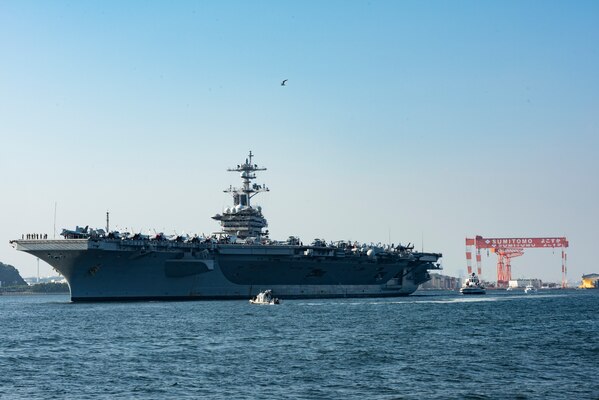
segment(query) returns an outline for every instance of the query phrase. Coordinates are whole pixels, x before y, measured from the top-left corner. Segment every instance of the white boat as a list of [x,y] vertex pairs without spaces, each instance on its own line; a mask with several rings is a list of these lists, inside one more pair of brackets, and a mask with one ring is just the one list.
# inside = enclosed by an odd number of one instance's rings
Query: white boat
[[476,294],[478,295],[482,294],[486,294],[486,290],[484,285],[479,279],[477,275],[473,272],[470,277],[466,280],[460,290],[460,293],[466,295],[472,295]]
[[269,305],[271,305],[280,304],[280,300],[277,298],[273,297],[271,289],[261,292],[253,298],[248,301],[252,304]]
[[534,286],[530,285],[527,285],[524,290],[525,293],[529,294],[533,294],[537,292],[537,290]]

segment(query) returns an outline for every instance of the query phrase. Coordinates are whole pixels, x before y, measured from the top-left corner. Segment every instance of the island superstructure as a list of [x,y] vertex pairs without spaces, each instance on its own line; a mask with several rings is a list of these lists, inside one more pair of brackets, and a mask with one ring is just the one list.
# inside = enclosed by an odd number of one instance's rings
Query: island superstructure
[[233,196],[233,205],[212,217],[221,223],[221,231],[208,236],[167,235],[161,234],[147,235],[78,227],[74,230],[62,230],[63,239],[55,240],[23,239],[10,241],[17,250],[24,251],[47,262],[66,278],[70,288],[72,301],[159,300],[190,299],[247,299],[269,289],[280,298],[384,297],[409,295],[430,278],[429,271],[440,269],[438,262],[442,254],[413,251],[413,246],[370,244],[344,241],[330,242],[318,238],[308,244],[293,236],[283,241],[271,240],[261,206],[253,206],[252,197],[269,190],[266,186],[253,183],[257,171],[266,171],[254,163],[251,151],[243,164],[227,170],[240,173],[243,184],[240,188],[230,187],[224,191]]
[[243,186],[239,188],[230,187],[223,192],[232,194],[234,203],[233,208],[226,208],[222,214],[217,214],[211,218],[221,222],[224,233],[237,238],[244,239],[252,237],[259,240],[264,234],[263,229],[267,227],[267,222],[262,214],[260,206],[254,208],[251,205],[251,198],[257,194],[270,190],[264,185],[252,184],[251,180],[256,179],[255,171],[265,171],[267,168],[261,168],[256,164],[252,163],[253,153],[250,151],[245,163],[239,165],[235,168],[229,168],[228,171],[233,172],[239,172],[243,182]]

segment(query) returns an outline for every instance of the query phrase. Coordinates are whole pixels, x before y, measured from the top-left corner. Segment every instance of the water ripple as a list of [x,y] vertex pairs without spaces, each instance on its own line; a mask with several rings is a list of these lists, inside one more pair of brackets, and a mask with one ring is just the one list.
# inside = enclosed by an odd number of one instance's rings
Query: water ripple
[[108,399],[219,398],[252,399],[261,397],[311,399],[365,398],[374,399],[500,399],[599,398],[599,387],[591,377],[598,375],[599,292],[571,291],[533,296],[492,294],[474,298],[460,296],[451,292],[420,295],[400,299],[286,300],[278,307],[255,307],[244,301],[214,302],[174,302],[71,304],[65,296],[0,297],[0,377],[0,399]]

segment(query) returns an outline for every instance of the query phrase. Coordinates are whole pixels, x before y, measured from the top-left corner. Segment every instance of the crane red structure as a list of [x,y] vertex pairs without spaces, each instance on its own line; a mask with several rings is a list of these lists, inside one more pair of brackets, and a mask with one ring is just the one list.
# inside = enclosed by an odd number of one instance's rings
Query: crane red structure
[[466,238],[466,255],[468,274],[472,274],[472,254],[473,246],[476,251],[476,259],[478,276],[482,273],[480,249],[490,249],[497,254],[498,258],[497,265],[497,287],[507,287],[509,280],[511,280],[511,259],[523,255],[525,249],[538,248],[562,248],[562,288],[567,287],[567,255],[565,249],[570,245],[565,237],[525,238],[483,238],[481,235],[474,238]]
[[525,253],[522,248],[505,248],[503,249],[493,249],[498,256],[497,269],[497,283],[498,287],[507,286],[511,277],[511,259],[515,257],[521,256]]

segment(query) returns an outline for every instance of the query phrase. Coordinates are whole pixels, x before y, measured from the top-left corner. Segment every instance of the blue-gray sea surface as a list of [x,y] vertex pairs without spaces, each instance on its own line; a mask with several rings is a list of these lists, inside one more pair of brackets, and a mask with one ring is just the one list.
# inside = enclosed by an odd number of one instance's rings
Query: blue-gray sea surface
[[0,399],[184,399],[207,398],[239,399],[284,398],[317,399],[528,399],[599,399],[599,291],[549,290],[533,295],[492,291],[481,297],[465,297],[453,292],[420,292],[403,299],[284,300],[279,306],[256,306],[244,301],[155,302],[74,304],[67,295],[25,296],[0,296]]

